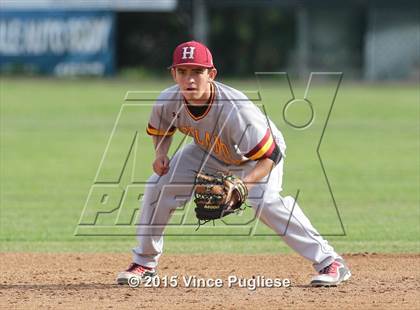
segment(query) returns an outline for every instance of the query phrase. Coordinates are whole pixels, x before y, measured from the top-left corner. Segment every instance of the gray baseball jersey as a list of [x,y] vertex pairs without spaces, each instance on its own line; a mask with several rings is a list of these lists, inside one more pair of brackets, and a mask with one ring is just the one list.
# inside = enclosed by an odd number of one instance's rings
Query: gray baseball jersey
[[158,98],[153,108],[146,133],[151,135],[172,136],[177,129],[183,133],[192,137],[198,146],[225,163],[239,165],[249,160],[257,160],[269,157],[277,144],[283,156],[286,148],[283,136],[273,123],[269,120],[267,116],[241,92],[219,82],[213,82],[211,86],[211,95],[205,111],[198,118],[186,107],[187,103],[181,93],[178,85],[165,89]]

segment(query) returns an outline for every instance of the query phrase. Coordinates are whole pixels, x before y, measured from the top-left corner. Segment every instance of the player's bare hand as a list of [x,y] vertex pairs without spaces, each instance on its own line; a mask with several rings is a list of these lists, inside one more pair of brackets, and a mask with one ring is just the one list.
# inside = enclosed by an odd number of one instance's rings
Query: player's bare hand
[[161,155],[156,157],[154,162],[153,163],[153,168],[154,172],[160,176],[162,176],[168,173],[170,167],[169,166],[169,160],[168,156],[164,155]]

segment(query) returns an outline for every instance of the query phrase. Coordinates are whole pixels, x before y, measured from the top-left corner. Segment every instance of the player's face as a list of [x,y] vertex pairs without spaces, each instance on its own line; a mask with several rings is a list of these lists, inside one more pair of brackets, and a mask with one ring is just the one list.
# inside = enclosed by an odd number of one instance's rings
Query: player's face
[[202,104],[208,100],[210,96],[210,82],[213,81],[217,73],[215,68],[210,69],[197,66],[179,66],[172,69],[172,75],[175,81],[179,86],[183,95],[187,101],[191,103]]

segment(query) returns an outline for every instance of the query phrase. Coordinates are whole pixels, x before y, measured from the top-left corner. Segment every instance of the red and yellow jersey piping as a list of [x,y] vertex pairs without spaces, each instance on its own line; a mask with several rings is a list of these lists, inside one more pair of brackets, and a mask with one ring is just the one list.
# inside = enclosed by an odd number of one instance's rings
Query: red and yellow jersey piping
[[147,134],[154,136],[171,136],[175,133],[176,129],[176,127],[172,126],[172,127],[166,130],[159,130],[155,128],[149,123],[146,130]]
[[183,101],[183,102],[186,107],[186,110],[189,115],[193,120],[197,121],[202,119],[208,115],[209,111],[210,111],[216,95],[215,85],[212,83],[210,85],[210,97],[207,103],[207,108],[203,114],[197,117],[192,114],[188,108],[188,103],[185,98],[184,96]]
[[265,135],[262,139],[251,151],[244,155],[246,157],[252,160],[257,160],[270,157],[272,153],[275,148],[276,144],[271,133],[271,132],[270,128],[268,128]]

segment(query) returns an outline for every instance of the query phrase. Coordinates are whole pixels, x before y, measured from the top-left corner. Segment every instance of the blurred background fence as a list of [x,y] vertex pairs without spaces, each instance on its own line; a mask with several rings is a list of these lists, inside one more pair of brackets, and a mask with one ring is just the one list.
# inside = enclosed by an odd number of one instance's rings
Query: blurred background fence
[[366,80],[417,80],[420,72],[420,3],[414,0],[388,1],[368,1],[354,0],[341,1],[323,0],[319,1],[299,0],[117,0],[1,0],[0,5],[0,70],[2,74],[59,75],[113,75],[126,72],[134,72],[146,74],[163,74],[170,63],[173,48],[182,41],[193,39],[207,43],[213,52],[216,66],[225,76],[240,77],[252,76],[255,71],[286,71],[298,77],[306,77],[311,71],[343,71],[347,78]]

